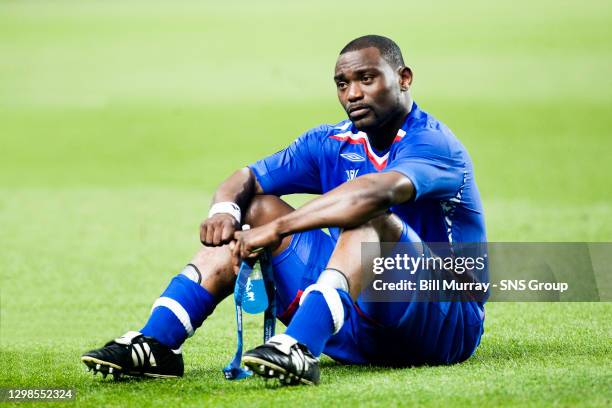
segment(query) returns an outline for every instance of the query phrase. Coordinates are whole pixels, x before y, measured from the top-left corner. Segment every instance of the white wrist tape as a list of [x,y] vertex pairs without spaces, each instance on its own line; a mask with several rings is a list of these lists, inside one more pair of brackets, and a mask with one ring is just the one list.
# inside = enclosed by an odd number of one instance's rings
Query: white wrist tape
[[240,225],[241,221],[241,209],[236,203],[232,202],[220,202],[214,204],[211,208],[208,215],[209,218],[217,214],[222,213],[228,214],[232,216]]
[[320,292],[323,296],[331,313],[334,326],[334,334],[338,333],[344,324],[344,308],[340,296],[335,288],[319,283],[315,283],[307,287],[301,296],[299,304],[301,305],[310,292],[315,291]]

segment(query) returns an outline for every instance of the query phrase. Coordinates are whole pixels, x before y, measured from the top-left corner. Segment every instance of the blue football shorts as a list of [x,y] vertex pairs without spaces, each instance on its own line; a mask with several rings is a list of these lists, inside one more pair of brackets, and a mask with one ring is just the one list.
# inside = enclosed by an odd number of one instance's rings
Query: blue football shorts
[[[338,362],[349,364],[374,364],[398,366],[445,364],[460,362],[471,356],[478,346],[483,332],[484,308],[476,301],[454,302],[366,302],[359,298],[352,306],[341,330],[329,340],[323,352]],[[325,268],[334,248],[335,240],[320,229],[294,234],[291,243],[284,251],[273,258],[273,265],[276,287],[278,317],[285,324],[289,323],[298,306],[301,295],[305,288],[314,283]],[[414,230],[404,223],[400,242],[422,242]]]

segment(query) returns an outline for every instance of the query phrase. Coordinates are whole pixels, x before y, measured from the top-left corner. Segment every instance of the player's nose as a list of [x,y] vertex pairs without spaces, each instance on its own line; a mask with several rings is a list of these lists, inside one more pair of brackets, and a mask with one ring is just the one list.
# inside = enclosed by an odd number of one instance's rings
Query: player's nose
[[347,98],[349,102],[353,102],[359,100],[363,98],[363,94],[361,89],[358,83],[354,82],[353,82],[349,84],[347,92]]

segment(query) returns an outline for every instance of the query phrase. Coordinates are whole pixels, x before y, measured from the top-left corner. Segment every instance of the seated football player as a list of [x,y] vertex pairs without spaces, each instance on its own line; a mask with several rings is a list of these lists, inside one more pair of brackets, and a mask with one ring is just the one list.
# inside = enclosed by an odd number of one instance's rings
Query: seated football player
[[[234,173],[216,191],[208,218],[202,222],[200,232],[202,247],[153,304],[149,319],[140,330],[130,332],[81,357],[87,366],[103,373],[168,377],[183,376],[181,346],[204,322],[220,301],[232,293],[239,262],[264,247],[271,249],[279,319],[287,325],[285,333],[274,336],[268,342],[245,353],[242,361],[258,375],[280,378],[286,384],[318,384],[320,379],[319,357],[323,353],[344,364],[379,364],[390,365],[449,364],[463,361],[475,352],[483,332],[484,306],[480,301],[381,302],[369,301],[362,296],[361,265],[361,242],[421,243],[436,242],[486,242],[483,212],[470,157],[462,144],[445,125],[416,105],[411,96],[412,72],[405,64],[399,47],[389,38],[369,34],[351,41],[339,52],[334,75],[338,98],[349,118],[336,124],[319,126],[306,131],[285,149]],[[295,210],[278,197],[295,193],[311,193],[321,195]],[[241,231],[241,224],[251,224],[251,230]]]

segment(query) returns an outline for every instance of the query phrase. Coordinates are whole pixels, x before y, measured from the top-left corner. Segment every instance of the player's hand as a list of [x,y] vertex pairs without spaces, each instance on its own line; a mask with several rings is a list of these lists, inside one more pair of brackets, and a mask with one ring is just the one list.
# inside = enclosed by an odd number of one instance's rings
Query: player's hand
[[237,229],[239,229],[239,225],[235,218],[229,214],[219,213],[203,221],[200,226],[200,239],[203,245],[210,246],[218,246],[226,244],[233,240],[234,234]]
[[243,231],[236,231],[234,234],[234,241],[229,245],[232,251],[234,268],[236,274],[239,269],[241,260],[257,257],[260,251],[265,247],[275,248],[280,245],[282,237],[279,233],[275,223],[268,223],[268,224],[255,228]]

